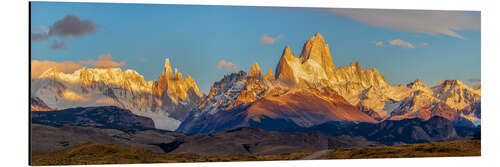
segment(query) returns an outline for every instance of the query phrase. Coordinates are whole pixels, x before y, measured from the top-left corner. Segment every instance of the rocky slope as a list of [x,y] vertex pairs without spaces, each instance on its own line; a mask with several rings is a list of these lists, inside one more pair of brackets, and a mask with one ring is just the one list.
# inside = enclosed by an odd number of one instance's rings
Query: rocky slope
[[130,110],[135,114],[145,116],[153,119],[156,127],[161,129],[174,130],[185,118],[190,110],[194,109],[203,95],[199,91],[197,85],[193,79],[188,75],[184,78],[180,72],[176,69],[172,70],[170,66],[170,61],[166,58],[165,65],[159,78],[157,81],[146,81],[143,76],[133,70],[129,70],[123,71],[119,68],[98,68],[92,69],[85,67],[70,74],[63,73],[54,68],[45,71],[39,78],[32,80],[31,95],[43,102],[50,108],[57,109],[62,109],[74,107],[103,106],[111,105]]
[[69,124],[77,126],[91,126],[107,128],[124,129],[155,129],[155,127],[152,119],[146,117],[135,115],[131,111],[113,106],[104,106],[102,107],[89,107],[85,108],[81,107],[77,108],[72,108],[61,110],[54,111],[36,112],[31,112],[31,121],[37,123],[45,123],[49,124],[58,123]]
[[480,89],[472,89],[458,80],[446,80],[434,87],[429,87],[419,80],[404,86],[400,85],[396,86],[390,85],[386,80],[376,69],[372,68],[363,70],[359,62],[355,62],[346,67],[335,68],[329,48],[321,34],[318,33],[305,42],[300,58],[292,53],[290,47],[286,46],[276,67],[276,72],[274,76],[270,68],[265,76],[256,62],[250,69],[248,75],[243,72],[226,76],[212,87],[209,96],[201,102],[201,106],[181,124],[178,131],[190,133],[212,133],[242,126],[250,126],[250,122],[260,122],[260,118],[265,117],[286,122],[290,121],[299,126],[306,127],[317,125],[328,121],[367,122],[371,123],[386,120],[396,120],[416,118],[427,120],[434,116],[438,116],[458,122],[480,123]]
[[31,99],[30,97],[30,110],[33,111],[50,111],[55,110],[51,108],[46,105],[40,98],[36,97],[32,97]]
[[318,150],[346,148],[366,147],[370,145],[380,145],[379,143],[367,141],[363,138],[352,138],[347,136],[329,137],[317,132],[303,133],[284,133],[275,131],[271,131],[250,127],[245,127],[217,133],[210,135],[196,135],[181,137],[171,143],[176,143],[176,147],[169,154],[194,154],[203,156],[212,155],[233,155],[237,154],[242,155],[267,155],[288,153],[313,150]]

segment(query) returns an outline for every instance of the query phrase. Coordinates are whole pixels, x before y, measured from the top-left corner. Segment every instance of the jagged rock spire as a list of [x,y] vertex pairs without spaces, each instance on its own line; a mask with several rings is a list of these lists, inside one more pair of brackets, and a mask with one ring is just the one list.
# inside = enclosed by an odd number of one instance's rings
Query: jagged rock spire
[[168,94],[173,99],[179,98],[185,101],[188,95],[188,91],[192,88],[199,97],[203,96],[199,92],[198,87],[190,75],[184,79],[182,73],[181,74],[176,67],[172,73],[172,70],[169,59],[167,58],[161,75],[156,82],[154,86],[153,91],[157,93],[160,96],[164,94]]
[[325,72],[325,74],[329,77],[333,75],[334,75],[335,65],[334,65],[328,44],[326,44],[324,39],[322,35],[320,33],[316,33],[313,37],[306,41],[306,42],[303,47],[300,57],[301,63],[304,63],[309,60],[313,60],[321,66]]
[[300,65],[299,59],[293,54],[291,52],[290,46],[286,45],[280,60],[276,68],[276,79],[286,82],[295,82],[296,78],[295,79],[293,67],[294,66]]
[[167,78],[171,78],[172,76],[172,71],[169,59],[167,58],[166,57],[164,67],[162,71],[162,74],[161,75],[166,77]]
[[266,73],[264,77],[267,79],[274,79],[275,77],[272,71],[272,68],[269,68],[267,73]]
[[263,76],[263,74],[258,63],[257,62],[253,64],[250,69],[248,76],[253,77],[262,78]]

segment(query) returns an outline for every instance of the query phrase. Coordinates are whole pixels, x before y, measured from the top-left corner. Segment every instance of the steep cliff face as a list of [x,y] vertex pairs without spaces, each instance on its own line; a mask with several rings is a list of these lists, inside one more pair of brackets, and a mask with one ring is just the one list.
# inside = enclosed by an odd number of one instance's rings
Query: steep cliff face
[[143,76],[133,70],[129,70],[123,71],[119,68],[98,68],[92,69],[85,67],[70,74],[63,73],[54,68],[47,70],[37,79],[32,81],[31,93],[33,97],[37,97],[49,107],[55,109],[62,109],[76,107],[101,106],[111,105],[130,110],[135,114],[150,117],[155,121],[155,126],[160,129],[174,130],[193,108],[194,109],[202,97],[195,82],[189,75],[185,78],[176,69],[172,72],[168,58],[165,62],[165,66],[158,81],[146,81]]
[[305,127],[317,125],[329,121],[358,122],[372,122],[418,118],[426,120],[438,115],[451,121],[464,120],[469,120],[473,122],[480,122],[480,90],[472,89],[458,81],[445,81],[436,87],[430,87],[418,80],[405,86],[392,86],[386,80],[374,67],[364,70],[359,62],[354,62],[345,67],[335,68],[329,47],[319,32],[305,43],[300,58],[292,53],[290,46],[286,46],[276,67],[276,74],[272,75],[271,68],[264,77],[257,62],[250,68],[248,77],[241,73],[229,75],[214,85],[208,98],[202,102],[202,106],[180,126],[179,131],[193,133],[210,133],[229,129],[241,126],[252,126],[251,122],[258,124],[262,118],[278,121],[280,125],[284,123]]
[[446,104],[452,108],[456,110],[461,110],[470,105],[473,104],[481,99],[481,91],[476,89],[471,88],[466,85],[458,80],[445,80],[440,83],[432,88],[434,92],[434,96],[440,99]]
[[246,76],[244,72],[240,72],[225,76],[223,79],[215,83],[206,99],[202,101],[198,111],[192,113],[179,127],[177,131],[188,133],[211,133],[233,129],[238,127],[251,126],[259,126],[263,124],[262,119],[267,119],[279,121],[281,120],[288,123],[279,126],[300,126],[307,127],[331,121],[362,122],[369,122],[373,123],[377,122],[373,118],[362,112],[352,105],[330,88],[321,89],[309,88],[291,89],[287,87],[282,87],[271,81],[258,79],[252,76]]
[[198,97],[202,96],[199,91],[197,84],[194,81],[191,76],[187,75],[185,79],[182,74],[175,68],[173,72],[171,68],[169,59],[166,59],[164,67],[160,76],[157,81],[154,82],[153,87],[157,95],[162,96],[166,95],[172,99],[172,101],[176,102],[179,100],[185,101],[188,100],[189,91],[192,90]]
[[387,115],[383,110],[384,101],[390,98],[401,99],[394,96],[400,96],[399,94],[393,96],[383,97],[398,91],[392,89],[383,76],[374,68],[363,70],[359,62],[352,63],[346,67],[340,67],[336,69],[331,56],[329,48],[321,34],[318,33],[307,41],[304,45],[300,58],[291,53],[289,45],[285,47],[281,58],[276,68],[276,76],[277,82],[290,88],[320,88],[329,87],[337,92],[353,105],[366,108],[380,115]]
[[300,69],[295,69],[293,68],[298,68],[300,64],[299,59],[295,56],[296,55],[291,53],[291,48],[287,45],[284,50],[279,62],[276,68],[276,79],[288,85],[293,85],[297,83],[298,83],[298,76],[300,74],[296,74],[299,70]]
[[269,68],[265,76],[264,77],[265,79],[270,81],[275,80],[275,76],[271,68]]
[[328,44],[326,44],[324,39],[322,35],[320,33],[316,33],[311,39],[307,40],[303,47],[302,52],[300,56],[301,63],[311,67],[305,67],[308,68],[315,68],[310,66],[319,65],[324,72],[327,77],[327,78],[331,78],[334,74],[335,69],[335,65],[334,65]]
[[30,100],[30,111],[50,111],[55,110],[51,108],[46,105],[45,102],[43,102],[40,98],[36,97],[31,97]]

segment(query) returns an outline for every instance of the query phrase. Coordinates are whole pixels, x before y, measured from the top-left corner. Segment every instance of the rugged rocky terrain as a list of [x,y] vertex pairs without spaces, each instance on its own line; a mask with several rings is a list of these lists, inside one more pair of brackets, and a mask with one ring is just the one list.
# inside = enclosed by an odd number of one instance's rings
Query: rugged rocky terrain
[[314,150],[338,148],[365,147],[371,145],[381,145],[376,142],[368,141],[361,137],[337,136],[327,136],[317,132],[297,133],[286,133],[250,127],[241,128],[209,135],[203,135],[199,134],[187,136],[181,133],[154,129],[151,118],[136,116],[127,110],[114,107],[89,107],[87,108],[74,108],[57,111],[32,112],[31,141],[31,149],[41,151],[51,151],[69,148],[81,143],[88,142],[103,144],[113,144],[138,147],[158,152],[175,154],[222,155],[242,154],[247,155],[259,155],[278,154]]
[[271,131],[250,127],[244,127],[228,131],[216,133],[211,135],[195,135],[183,137],[172,143],[178,145],[169,153],[174,154],[193,154],[206,156],[209,155],[267,155],[288,153],[312,150],[317,150],[343,148],[365,147],[379,145],[380,143],[368,141],[363,138],[352,138],[348,136],[344,136],[330,137],[317,132],[303,133],[284,133],[276,131]]
[[54,68],[45,71],[40,77],[33,80],[31,90],[33,111],[43,111],[79,107],[114,105],[131,111],[135,114],[152,118],[156,128],[191,133],[213,133],[251,125],[248,122],[260,122],[262,117],[291,121],[302,127],[309,127],[331,121],[347,121],[356,123],[365,122],[373,123],[385,120],[397,120],[419,118],[426,120],[436,116],[443,117],[460,126],[476,126],[480,124],[481,88],[471,88],[458,80],[445,80],[431,87],[418,80],[406,85],[390,85],[382,74],[375,68],[363,69],[360,62],[354,62],[346,67],[335,66],[329,46],[321,34],[317,33],[304,44],[299,57],[292,53],[290,47],[286,46],[275,69],[275,75],[270,68],[264,75],[258,63],[253,64],[248,72],[241,71],[227,75],[212,86],[207,96],[202,94],[193,78],[188,75],[184,77],[177,69],[171,70],[170,61],[166,59],[164,67],[157,81],[145,81],[143,76],[132,70],[123,71],[119,68],[102,68],[90,69],[86,67],[69,74],[63,73]]
[[212,86],[209,94],[178,128],[178,132],[193,133],[212,133],[247,126],[259,124],[262,117],[268,117],[274,120],[290,121],[301,127],[309,127],[331,121],[344,121],[356,123],[365,122],[372,123],[381,122],[385,120],[399,120],[417,118],[427,120],[435,116],[446,118],[456,124],[467,126],[474,126],[480,124],[480,106],[481,90],[471,88],[457,80],[445,80],[430,88],[418,79],[407,85],[390,85],[380,73],[374,68],[363,70],[359,62],[355,62],[346,67],[335,68],[330,52],[330,48],[318,32],[312,39],[307,40],[299,57],[292,53],[290,47],[286,46],[276,68],[276,75],[273,75],[271,68],[265,76],[256,62],[250,69],[248,75],[242,71],[226,76]]
[[35,112],[31,112],[31,121],[35,123],[60,124],[69,124],[77,126],[93,126],[106,128],[127,129],[155,129],[155,127],[152,119],[146,117],[135,115],[131,111],[113,106],[106,106],[102,107],[89,107],[85,108],[81,107],[77,108],[73,108],[55,111]]
[[123,71],[119,68],[97,68],[93,69],[85,67],[70,74],[63,73],[54,68],[47,70],[38,78],[32,80],[31,97],[36,100],[32,105],[33,111],[42,110],[38,104],[45,104],[44,108],[59,109],[78,107],[103,106],[114,105],[131,111],[135,114],[152,118],[157,128],[169,130],[175,130],[188,114],[197,104],[203,96],[199,91],[197,85],[191,76],[184,77],[177,69],[171,70],[169,58],[165,60],[165,65],[159,78],[157,81],[145,81],[143,76],[133,70],[129,70]]
[[[43,152],[61,151],[56,154],[63,157],[76,146],[77,150],[86,150],[88,145],[106,149],[108,144],[130,147],[141,150],[122,148],[117,150],[131,150],[160,158],[164,156],[156,153],[167,153],[177,159],[188,154],[188,161],[196,161],[203,157],[229,157],[234,156],[258,159],[262,157],[295,153],[294,158],[317,151],[335,149],[436,142],[467,139],[480,139],[481,109],[481,88],[471,88],[459,80],[444,80],[433,86],[429,86],[418,80],[406,85],[390,85],[375,68],[363,69],[358,61],[344,67],[334,65],[330,47],[319,33],[306,41],[299,57],[292,53],[290,46],[285,47],[275,70],[269,69],[264,75],[258,63],[253,64],[248,72],[242,71],[225,75],[222,79],[214,83],[206,96],[199,91],[196,82],[188,74],[185,78],[177,69],[172,70],[168,58],[157,81],[145,81],[143,76],[132,70],[123,71],[118,68],[102,68],[90,69],[86,67],[69,74],[63,73],[54,68],[47,70],[38,78],[31,81],[31,149]],[[94,144],[78,144],[86,142],[98,143]],[[451,150],[452,155],[458,155],[456,151]],[[439,152],[431,149],[429,154]],[[152,150],[156,154],[141,149]]]

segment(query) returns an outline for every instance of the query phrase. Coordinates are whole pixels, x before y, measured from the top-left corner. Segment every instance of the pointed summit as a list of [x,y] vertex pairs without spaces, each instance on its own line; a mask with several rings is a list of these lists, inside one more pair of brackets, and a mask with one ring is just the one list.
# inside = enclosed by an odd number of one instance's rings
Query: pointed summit
[[164,67],[162,71],[161,76],[163,76],[167,78],[171,78],[172,76],[172,71],[169,59],[167,58],[166,57]]
[[259,78],[262,78],[263,76],[263,74],[258,63],[257,62],[253,64],[250,69],[248,76]]
[[328,44],[326,44],[323,37],[320,33],[316,33],[313,37],[306,41],[306,42],[303,47],[300,57],[300,59],[303,64],[307,61],[314,61],[322,67],[328,77],[330,77],[334,74],[335,66],[333,62],[332,58]]
[[294,55],[291,52],[290,46],[286,45],[284,49],[283,53],[278,64],[276,68],[276,79],[292,84],[296,81],[296,77],[294,75],[294,68],[296,68],[300,67],[300,63],[298,58]]
[[182,73],[175,67],[173,72],[168,58],[167,58],[161,75],[158,79],[153,86],[153,90],[158,96],[167,95],[174,101],[177,103],[178,99],[185,100],[188,98],[188,90],[192,88],[198,96],[202,96],[199,92],[198,87],[194,81],[190,76],[184,79]]
[[481,90],[471,88],[459,80],[445,80],[440,82],[437,86],[432,87],[435,96],[445,102],[449,106],[454,109],[459,110],[463,109],[469,105],[472,104],[481,99]]
[[283,52],[282,57],[282,58],[285,57],[286,59],[290,59],[292,56],[291,50],[289,45],[286,45]]
[[322,35],[318,32],[319,33],[317,33],[310,39],[313,40],[322,41],[324,44],[324,39]]
[[275,77],[272,71],[272,68],[269,68],[267,73],[266,73],[264,77],[269,80],[272,79],[276,78]]
[[183,80],[183,77],[181,73],[177,71],[179,70],[176,68],[174,68],[174,74],[173,79],[176,80]]
[[418,79],[416,79],[416,80],[406,85],[408,86],[406,87],[417,90],[427,89],[429,88],[425,85],[426,84]]

